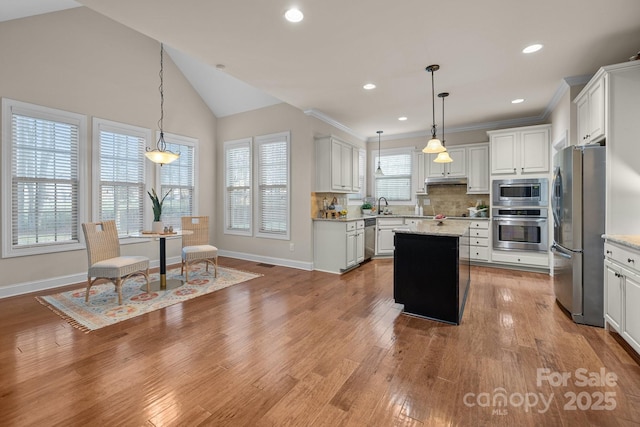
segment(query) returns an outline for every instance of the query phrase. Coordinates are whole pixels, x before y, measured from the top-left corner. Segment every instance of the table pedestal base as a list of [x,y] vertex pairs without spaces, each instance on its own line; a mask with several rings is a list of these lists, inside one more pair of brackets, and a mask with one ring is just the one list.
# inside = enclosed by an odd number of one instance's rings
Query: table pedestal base
[[[150,282],[150,288],[151,292],[163,291],[168,290],[175,289],[183,285],[185,282],[179,279],[167,279],[161,276],[160,280]],[[146,292],[146,285],[143,285],[141,288],[142,291]]]

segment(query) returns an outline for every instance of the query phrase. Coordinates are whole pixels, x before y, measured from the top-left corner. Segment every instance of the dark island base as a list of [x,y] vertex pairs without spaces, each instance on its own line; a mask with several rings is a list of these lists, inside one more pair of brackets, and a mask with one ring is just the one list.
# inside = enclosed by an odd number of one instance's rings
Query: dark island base
[[396,302],[404,305],[404,312],[410,315],[452,324],[460,324],[470,282],[470,270],[468,233],[462,236],[448,236],[402,233],[395,233],[394,267],[394,298]]

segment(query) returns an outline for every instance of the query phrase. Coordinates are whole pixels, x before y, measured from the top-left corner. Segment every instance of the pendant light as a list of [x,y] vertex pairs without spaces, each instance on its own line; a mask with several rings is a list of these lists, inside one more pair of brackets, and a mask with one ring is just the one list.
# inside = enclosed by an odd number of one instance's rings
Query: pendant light
[[438,97],[442,98],[442,113],[443,117],[442,122],[442,146],[444,149],[444,151],[440,152],[434,160],[435,163],[450,163],[454,161],[450,156],[448,152],[446,151],[445,142],[444,118],[444,102],[445,98],[449,96],[449,92],[438,93]]
[[378,132],[377,130],[379,146],[378,149],[379,153],[378,154],[378,165],[377,169],[375,173],[375,176],[378,177],[384,176],[384,174],[381,168],[380,161],[380,142],[381,134],[384,132],[380,130]]
[[439,153],[445,150],[441,143],[441,141],[437,139],[436,135],[435,112],[435,102],[434,79],[434,72],[440,69],[439,65],[436,64],[426,67],[426,71],[431,72],[432,82],[432,102],[433,116],[432,133],[432,137],[422,151],[425,153]]
[[161,42],[160,59],[160,70],[159,74],[160,78],[160,84],[159,88],[160,96],[160,117],[159,122],[160,136],[155,149],[146,148],[145,156],[150,160],[155,163],[162,165],[170,163],[178,159],[180,153],[174,153],[171,151],[166,149],[166,143],[164,139],[163,124],[163,119],[164,115],[163,108],[164,101],[163,90],[163,45]]

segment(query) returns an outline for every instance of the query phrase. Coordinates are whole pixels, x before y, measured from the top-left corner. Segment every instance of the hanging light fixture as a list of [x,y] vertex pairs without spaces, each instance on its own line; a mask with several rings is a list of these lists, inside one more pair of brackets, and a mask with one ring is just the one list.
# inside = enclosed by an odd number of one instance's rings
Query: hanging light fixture
[[154,149],[146,148],[145,156],[153,162],[162,165],[170,163],[179,158],[180,153],[174,153],[171,151],[166,149],[166,143],[164,139],[163,124],[164,111],[163,110],[164,99],[163,92],[163,45],[161,42],[160,59],[160,70],[159,74],[160,78],[160,84],[159,88],[160,96],[160,118],[158,123],[160,131],[160,136],[156,144],[156,148]]
[[445,144],[444,116],[444,102],[445,98],[449,96],[448,92],[438,93],[438,97],[442,98],[442,113],[443,117],[442,122],[442,146],[444,149],[444,151],[440,152],[434,160],[435,163],[450,163],[454,161],[450,156],[446,149]]
[[436,64],[426,67],[426,71],[431,72],[432,82],[432,100],[433,116],[432,133],[432,137],[422,151],[425,153],[439,153],[445,150],[441,143],[441,141],[437,139],[436,135],[435,112],[435,102],[434,79],[434,72],[439,70],[440,66]]
[[381,134],[384,132],[380,130],[378,131],[377,131],[379,143],[378,145],[379,145],[378,161],[378,165],[377,169],[375,173],[375,176],[378,177],[384,176],[384,174],[381,168],[380,159],[380,142]]

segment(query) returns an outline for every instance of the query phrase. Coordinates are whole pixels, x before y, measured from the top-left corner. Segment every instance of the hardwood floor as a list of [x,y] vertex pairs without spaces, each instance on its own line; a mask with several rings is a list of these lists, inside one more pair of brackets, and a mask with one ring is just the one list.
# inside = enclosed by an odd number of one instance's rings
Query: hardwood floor
[[[221,257],[220,265],[261,273],[265,276],[87,334],[75,329],[29,295],[0,300],[0,425],[5,426],[105,426],[232,425],[377,426],[631,426],[640,424],[640,366],[604,329],[575,325],[556,305],[549,276],[472,266],[472,284],[461,326],[453,326],[403,315],[392,297],[393,261],[377,259],[341,276],[259,264]],[[617,379],[604,386],[582,384],[582,370],[592,377],[604,371]],[[565,385],[553,382],[563,375],[570,375]],[[501,396],[506,398],[506,406],[497,406]]]

